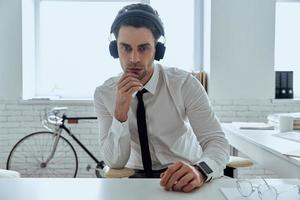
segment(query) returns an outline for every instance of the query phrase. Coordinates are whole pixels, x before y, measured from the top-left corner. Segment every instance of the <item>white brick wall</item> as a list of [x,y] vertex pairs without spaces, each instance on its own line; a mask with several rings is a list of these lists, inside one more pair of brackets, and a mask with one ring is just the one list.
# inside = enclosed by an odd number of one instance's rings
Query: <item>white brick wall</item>
[[[44,101],[35,101],[34,103],[5,100],[0,100],[0,168],[5,168],[8,155],[14,144],[20,139],[31,132],[45,130],[42,126],[40,121],[40,117],[46,107],[49,109],[56,106],[66,106],[70,109],[66,112],[68,116],[95,116],[93,104],[81,102],[82,103],[70,102],[64,103]],[[212,103],[215,111],[221,122],[242,121],[265,121],[268,114],[275,112],[300,112],[300,101],[294,101],[278,100],[274,101],[270,100],[247,100],[243,99],[239,100],[230,100],[213,100]],[[91,121],[84,121],[79,124],[70,125],[72,131],[88,149],[92,151],[95,156],[99,159],[98,128],[97,120]],[[86,169],[87,163],[94,167],[94,161],[90,159],[80,147],[70,140],[78,153],[79,165],[78,177],[95,177],[93,170],[87,173]],[[254,177],[259,176],[278,177],[271,171],[263,168],[256,164],[252,167],[239,170],[238,175],[242,177]],[[63,134],[68,138],[67,134]]]

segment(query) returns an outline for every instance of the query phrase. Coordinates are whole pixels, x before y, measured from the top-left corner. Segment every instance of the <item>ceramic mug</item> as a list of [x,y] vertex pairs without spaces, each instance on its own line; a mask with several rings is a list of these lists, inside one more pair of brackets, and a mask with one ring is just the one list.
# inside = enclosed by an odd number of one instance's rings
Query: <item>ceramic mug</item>
[[279,119],[279,132],[288,132],[293,130],[293,117],[289,116],[280,116]]

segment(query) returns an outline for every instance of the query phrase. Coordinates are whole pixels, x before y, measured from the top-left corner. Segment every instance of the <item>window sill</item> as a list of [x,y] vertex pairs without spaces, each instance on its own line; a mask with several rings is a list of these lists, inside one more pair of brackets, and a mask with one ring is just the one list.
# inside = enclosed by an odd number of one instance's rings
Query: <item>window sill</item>
[[93,100],[85,99],[65,99],[53,100],[46,98],[45,99],[41,98],[42,99],[33,99],[23,100],[19,100],[19,104],[30,105],[38,105],[51,104],[49,105],[63,104],[82,105],[91,105],[93,104]]
[[271,102],[274,103],[300,103],[300,98],[295,98],[291,99],[271,99]]

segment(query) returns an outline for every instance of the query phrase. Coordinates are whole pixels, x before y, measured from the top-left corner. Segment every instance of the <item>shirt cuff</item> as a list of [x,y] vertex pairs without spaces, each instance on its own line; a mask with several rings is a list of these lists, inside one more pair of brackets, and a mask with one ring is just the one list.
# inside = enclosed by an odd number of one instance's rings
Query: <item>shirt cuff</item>
[[129,133],[129,127],[128,120],[124,121],[126,122],[121,122],[117,120],[117,119],[113,117],[112,123],[111,130],[114,134],[116,134],[121,137],[122,136],[123,136]]
[[[220,166],[213,160],[207,157],[203,157],[199,162],[199,163],[203,161],[204,162],[210,167],[213,172],[209,174],[207,174],[207,180],[206,178],[205,182],[208,182],[215,178],[217,178],[223,175],[222,174],[221,172],[220,174]],[[221,171],[223,171],[222,169]]]

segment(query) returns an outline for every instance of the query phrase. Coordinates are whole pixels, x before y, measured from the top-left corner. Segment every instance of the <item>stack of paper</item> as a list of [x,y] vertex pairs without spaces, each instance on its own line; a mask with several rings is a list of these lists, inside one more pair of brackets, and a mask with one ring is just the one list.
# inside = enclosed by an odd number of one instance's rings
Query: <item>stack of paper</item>
[[289,116],[293,117],[293,129],[296,130],[300,130],[300,113],[298,112],[296,113],[279,113],[268,115],[268,123],[274,125],[274,126],[278,126],[279,124],[279,117],[282,116]]

